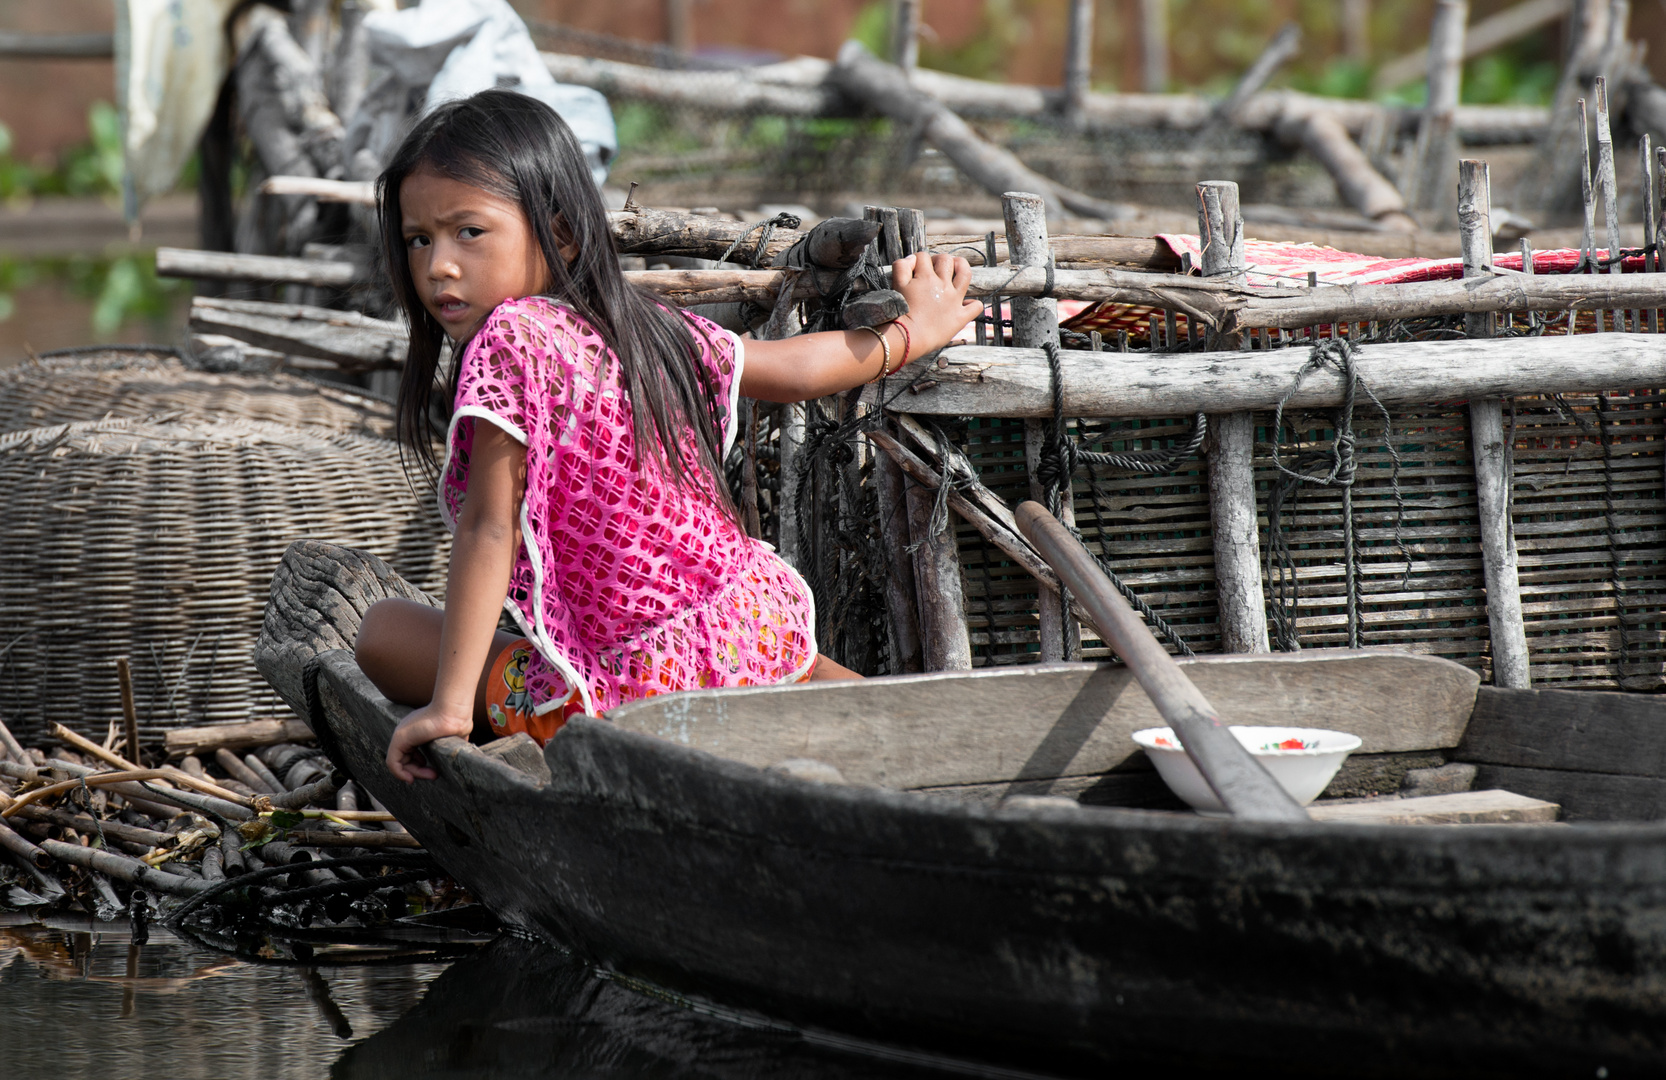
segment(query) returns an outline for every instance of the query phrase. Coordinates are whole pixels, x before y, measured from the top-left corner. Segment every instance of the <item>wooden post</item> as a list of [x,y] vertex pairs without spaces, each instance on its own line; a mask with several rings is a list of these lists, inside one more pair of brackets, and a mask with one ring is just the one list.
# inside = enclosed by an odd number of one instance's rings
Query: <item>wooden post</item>
[[[1645,250],[1643,272],[1658,272],[1661,268],[1658,252],[1650,250],[1655,244],[1658,235],[1657,224],[1660,208],[1655,159],[1650,134],[1644,133],[1639,140],[1640,175],[1643,191],[1644,242]],[[1638,331],[1653,333],[1658,333],[1658,309],[1649,309],[1645,312],[1639,312],[1637,317],[1645,323],[1637,327]]]
[[1342,0],[1342,28],[1344,43],[1344,53],[1349,60],[1357,64],[1366,64],[1371,58],[1370,30],[1370,0]]
[[[1243,412],[1210,416],[1207,455],[1218,613],[1223,653],[1270,652],[1261,569],[1257,502],[1252,464],[1255,430],[1253,413]],[[1205,277],[1242,278],[1246,267],[1238,186],[1232,182],[1208,181],[1197,184],[1199,228],[1202,246],[1202,270]]]
[[1402,176],[1402,191],[1412,209],[1425,209],[1437,206],[1452,173],[1452,165],[1456,158],[1455,114],[1460,92],[1464,34],[1468,10],[1467,0],[1438,0],[1431,26],[1428,60],[1427,99],[1415,144]]
[[141,763],[136,711],[129,661],[125,656],[116,659],[116,664],[123,715],[128,760],[134,763]]
[[[1510,447],[1505,436],[1501,398],[1471,400],[1472,452],[1477,483],[1478,509],[1495,686],[1528,689],[1531,683],[1510,506]],[[1489,170],[1485,162],[1465,159],[1460,166],[1458,201],[1465,278],[1492,276]],[[1491,337],[1491,316],[1466,316],[1466,331],[1473,336]]]
[[1094,0],[1071,0],[1063,77],[1065,119],[1074,126],[1081,123],[1091,84],[1093,37]]
[[345,121],[351,119],[368,86],[369,64],[367,39],[363,29],[364,6],[357,0],[343,0],[340,9],[340,34],[336,45],[334,61],[326,75],[326,93],[334,113]]
[[[898,464],[889,453],[875,455],[875,482],[887,574],[886,604],[889,621],[890,669],[893,674],[922,671],[922,651],[919,620],[919,600],[913,558],[908,551],[910,536],[907,482]],[[900,255],[908,255],[927,249],[923,212],[916,209],[900,208],[896,211]]]
[[917,65],[921,0],[894,0],[890,54],[891,62],[911,74]]
[[668,45],[677,52],[685,55],[691,53],[695,46],[693,19],[693,0],[665,0]]
[[[1009,262],[1013,266],[1046,266],[1051,257],[1045,202],[1039,195],[1010,191],[1002,196]],[[1080,648],[1080,627],[1076,620],[1068,616],[1056,594],[1042,591],[1038,599],[1040,652],[1043,663],[1077,658]],[[1013,345],[1038,349],[1048,342],[1057,347],[1060,340],[1057,318],[1057,301],[1049,298],[1015,297],[1011,301]],[[1038,474],[1052,424],[1051,420],[1025,420],[1025,455],[1031,498],[1045,505],[1048,497]],[[1068,525],[1074,525],[1073,478],[1065,476],[1060,493],[1060,518]]]
[[[1617,178],[1609,110],[1607,80],[1599,75],[1595,81],[1597,144],[1598,149],[1597,178],[1603,205],[1607,259],[1612,260],[1608,268],[1610,274],[1616,275],[1622,273],[1622,265],[1617,256],[1621,249],[1619,220],[1617,206]],[[1613,315],[1613,327],[1616,332],[1624,332],[1627,328],[1623,310],[1614,310]]]
[[960,562],[952,516],[942,532],[934,532],[930,523],[936,493],[916,484],[908,484],[906,496],[910,533],[918,545],[913,557],[920,612],[920,632],[923,669],[927,671],[970,670],[972,665],[969,632],[966,624]]
[[1142,74],[1141,89],[1148,93],[1166,93],[1169,79],[1169,44],[1167,0],[1140,0],[1140,33]]

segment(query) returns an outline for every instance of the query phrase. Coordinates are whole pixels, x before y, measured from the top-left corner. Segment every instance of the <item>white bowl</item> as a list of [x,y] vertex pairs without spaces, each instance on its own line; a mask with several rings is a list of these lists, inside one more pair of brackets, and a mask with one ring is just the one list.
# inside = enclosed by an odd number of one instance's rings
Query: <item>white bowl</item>
[[[1362,746],[1360,737],[1332,730],[1286,727],[1233,726],[1228,728],[1297,802],[1304,806],[1314,800],[1327,786],[1349,754]],[[1143,729],[1133,734],[1134,741],[1143,749],[1171,790],[1200,813],[1225,814],[1225,808],[1184,750],[1170,727]],[[1279,744],[1298,743],[1288,749]]]

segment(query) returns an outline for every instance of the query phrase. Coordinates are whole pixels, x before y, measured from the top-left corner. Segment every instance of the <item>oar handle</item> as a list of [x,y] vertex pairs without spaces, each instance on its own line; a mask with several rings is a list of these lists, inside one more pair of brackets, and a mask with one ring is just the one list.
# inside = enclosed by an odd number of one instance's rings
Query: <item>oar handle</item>
[[1220,720],[1217,712],[1175,661],[1152,636],[1137,613],[1111,585],[1088,550],[1053,515],[1037,502],[1025,501],[1015,509],[1017,527],[1082,604],[1106,642],[1130,669],[1157,709],[1177,734],[1186,752],[1225,806],[1237,817],[1252,820],[1279,821],[1309,820],[1306,811],[1289,795]]

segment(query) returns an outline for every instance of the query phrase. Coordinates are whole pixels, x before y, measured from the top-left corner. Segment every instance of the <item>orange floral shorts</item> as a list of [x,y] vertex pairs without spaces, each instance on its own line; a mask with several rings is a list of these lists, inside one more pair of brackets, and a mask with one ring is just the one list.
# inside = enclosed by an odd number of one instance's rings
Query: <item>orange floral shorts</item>
[[[488,677],[486,692],[486,712],[494,736],[506,737],[522,731],[543,746],[573,715],[584,712],[581,693],[575,687],[558,703],[539,714],[535,713],[526,677],[527,666],[535,654],[533,644],[524,637],[513,641],[503,648],[494,659]],[[808,682],[814,673],[817,664],[813,662],[797,682]]]

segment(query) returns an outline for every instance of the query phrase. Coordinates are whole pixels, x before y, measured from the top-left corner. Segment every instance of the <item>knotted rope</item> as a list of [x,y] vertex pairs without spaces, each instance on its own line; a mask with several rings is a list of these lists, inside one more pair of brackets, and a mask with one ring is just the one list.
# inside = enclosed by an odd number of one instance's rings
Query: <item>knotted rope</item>
[[761,220],[750,225],[731,244],[717,261],[720,263],[727,262],[729,258],[752,233],[761,232],[750,260],[753,269],[762,268],[769,242],[772,238],[774,230],[778,227],[797,230],[802,222],[798,216],[782,211],[770,218]]
[[[1340,489],[1342,497],[1344,568],[1348,647],[1361,647],[1361,583],[1358,571],[1358,546],[1353,507],[1353,490],[1357,476],[1357,436],[1353,425],[1357,396],[1362,392],[1375,407],[1384,424],[1384,446],[1391,460],[1390,482],[1396,509],[1394,537],[1406,560],[1402,586],[1409,580],[1413,560],[1402,538],[1404,503],[1399,483],[1400,459],[1394,443],[1391,415],[1356,371],[1354,346],[1344,338],[1330,338],[1315,344],[1290,387],[1275,405],[1271,457],[1278,474],[1268,493],[1269,540],[1266,567],[1273,594],[1271,612],[1275,639],[1279,648],[1290,652],[1301,648],[1296,627],[1299,603],[1294,562],[1281,520],[1284,503],[1289,498],[1293,515],[1295,496],[1302,483]],[[1309,375],[1329,367],[1343,379],[1343,401],[1333,414],[1334,437],[1328,449],[1306,451],[1288,467],[1281,456],[1284,410]]]

